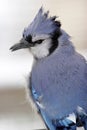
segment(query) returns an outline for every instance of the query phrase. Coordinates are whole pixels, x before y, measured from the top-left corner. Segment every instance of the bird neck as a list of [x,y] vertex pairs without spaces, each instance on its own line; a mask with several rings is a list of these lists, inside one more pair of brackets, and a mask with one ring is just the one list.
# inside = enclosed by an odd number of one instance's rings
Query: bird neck
[[61,29],[61,31],[62,35],[58,38],[59,46],[62,46],[69,43],[70,45],[70,37],[65,31]]
[[54,54],[57,53],[55,54],[59,53],[58,54],[60,53],[66,55],[70,55],[74,53],[75,51],[75,49],[71,41],[70,40],[70,36],[63,30],[61,30],[62,34],[58,39],[58,45],[57,49],[56,49]]

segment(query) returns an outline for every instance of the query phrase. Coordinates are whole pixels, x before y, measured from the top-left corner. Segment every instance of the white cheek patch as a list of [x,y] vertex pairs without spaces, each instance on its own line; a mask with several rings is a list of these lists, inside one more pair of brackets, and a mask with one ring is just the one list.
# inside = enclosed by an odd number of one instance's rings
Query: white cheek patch
[[45,58],[44,57],[49,55],[49,49],[51,46],[51,42],[52,42],[50,38],[45,40],[40,44],[35,45],[37,46],[31,47],[31,51],[34,56],[35,57],[39,59],[41,58]]

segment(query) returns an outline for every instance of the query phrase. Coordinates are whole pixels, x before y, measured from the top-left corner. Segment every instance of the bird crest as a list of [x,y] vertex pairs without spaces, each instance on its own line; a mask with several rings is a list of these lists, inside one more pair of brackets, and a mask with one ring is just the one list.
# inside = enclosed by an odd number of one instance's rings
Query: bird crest
[[56,16],[50,17],[48,16],[49,12],[48,10],[46,13],[44,12],[42,7],[41,7],[38,12],[34,19],[29,26],[25,29],[23,33],[24,37],[28,36],[29,35],[50,35],[54,33],[55,31],[59,30],[59,28],[61,25],[59,21],[56,21],[57,16],[56,18]]

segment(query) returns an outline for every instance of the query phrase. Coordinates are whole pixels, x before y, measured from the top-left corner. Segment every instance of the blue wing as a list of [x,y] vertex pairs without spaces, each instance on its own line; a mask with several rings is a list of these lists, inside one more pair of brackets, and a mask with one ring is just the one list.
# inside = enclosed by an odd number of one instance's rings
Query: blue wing
[[70,120],[70,116],[69,118],[67,117],[65,117],[61,119],[51,119],[46,112],[44,107],[41,105],[40,100],[40,94],[39,96],[33,87],[32,88],[32,95],[34,100],[36,104],[43,119],[45,124],[46,124],[47,128],[51,130],[68,130],[68,129],[72,130],[76,130],[77,125],[79,127],[84,126],[85,130],[87,130],[87,114],[85,113],[84,112],[83,110],[82,115],[74,114],[75,116],[75,120],[77,121],[74,121]]

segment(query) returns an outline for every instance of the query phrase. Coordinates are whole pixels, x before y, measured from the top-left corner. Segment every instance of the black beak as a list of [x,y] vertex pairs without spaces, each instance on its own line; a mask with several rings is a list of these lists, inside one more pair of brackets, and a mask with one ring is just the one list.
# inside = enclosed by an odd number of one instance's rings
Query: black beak
[[22,49],[23,48],[21,44],[22,43],[20,43],[13,45],[10,49],[11,51],[15,51],[19,49]]
[[10,48],[11,51],[15,51],[21,49],[27,48],[31,47],[31,43],[28,43],[25,39],[21,39],[20,42],[14,45]]

